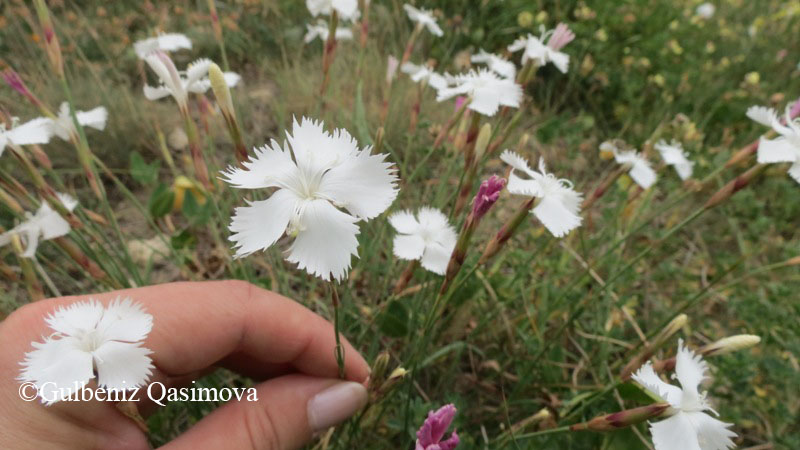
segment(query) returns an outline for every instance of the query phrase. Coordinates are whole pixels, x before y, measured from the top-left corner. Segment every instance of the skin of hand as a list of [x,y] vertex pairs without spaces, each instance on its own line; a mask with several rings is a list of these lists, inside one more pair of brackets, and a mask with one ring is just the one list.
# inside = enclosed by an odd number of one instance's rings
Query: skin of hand
[[[19,375],[24,354],[33,349],[31,342],[52,334],[44,319],[58,307],[93,298],[106,305],[119,296],[127,296],[140,303],[153,318],[153,328],[143,345],[150,349],[155,368],[147,383],[161,382],[168,388],[185,386],[217,367],[225,367],[257,380],[257,401],[238,401],[234,398],[209,414],[187,431],[163,447],[170,450],[196,449],[294,449],[309,441],[314,433],[327,429],[353,415],[366,404],[369,367],[357,351],[345,341],[345,380],[338,379],[333,326],[327,321],[294,301],[242,281],[215,281],[174,283],[93,295],[53,298],[29,304],[13,312],[0,325],[0,449],[150,449],[147,437],[134,421],[121,413],[112,401],[63,401],[48,407],[36,400],[27,402],[21,399]],[[144,387],[136,405],[145,418],[159,407],[147,398]]]

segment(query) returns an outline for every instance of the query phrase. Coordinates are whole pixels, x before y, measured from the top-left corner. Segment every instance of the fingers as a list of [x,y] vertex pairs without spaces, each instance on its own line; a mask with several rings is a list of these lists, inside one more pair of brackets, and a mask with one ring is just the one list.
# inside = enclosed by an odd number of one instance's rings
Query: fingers
[[233,448],[247,450],[273,450],[298,448],[311,439],[313,433],[337,424],[356,413],[367,403],[367,391],[362,384],[300,375],[286,375],[261,384],[256,389],[257,401],[233,401],[227,403],[203,419],[187,432],[162,448],[166,450],[194,450],[198,448]]
[[[174,283],[79,297],[66,297],[41,301],[12,314],[7,321],[18,315],[24,316],[17,320],[27,343],[41,337],[46,331],[43,318],[57,307],[92,297],[106,304],[118,296],[128,296],[144,305],[148,313],[154,316],[153,328],[144,345],[153,351],[152,358],[159,369],[172,377],[202,370],[214,364],[231,362],[231,367],[251,375],[271,375],[284,373],[290,369],[318,377],[336,378],[338,370],[334,355],[335,339],[332,325],[326,320],[290,299],[241,281],[216,281],[218,282]],[[346,379],[363,383],[370,370],[363,357],[344,339]]]

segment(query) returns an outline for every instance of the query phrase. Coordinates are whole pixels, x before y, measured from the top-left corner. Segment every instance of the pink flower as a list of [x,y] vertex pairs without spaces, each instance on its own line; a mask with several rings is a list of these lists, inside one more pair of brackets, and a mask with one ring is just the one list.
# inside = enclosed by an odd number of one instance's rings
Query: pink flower
[[33,94],[29,91],[24,82],[17,72],[10,68],[2,71],[2,77],[7,84],[16,91],[27,98],[36,105],[38,106],[39,102]]
[[415,450],[452,450],[460,443],[459,438],[455,430],[448,439],[442,441],[443,436],[449,427],[456,414],[456,407],[452,404],[448,404],[435,411],[430,411],[427,418],[417,433],[417,438]]
[[498,199],[501,191],[503,190],[506,184],[506,180],[493,174],[490,178],[482,182],[473,203],[473,208],[472,213],[475,220],[479,220],[484,215],[488,212],[488,211]]
[[563,23],[559,23],[555,29],[547,44],[552,50],[557,51],[561,50],[565,46],[573,40],[575,39],[575,34],[569,29],[567,25]]

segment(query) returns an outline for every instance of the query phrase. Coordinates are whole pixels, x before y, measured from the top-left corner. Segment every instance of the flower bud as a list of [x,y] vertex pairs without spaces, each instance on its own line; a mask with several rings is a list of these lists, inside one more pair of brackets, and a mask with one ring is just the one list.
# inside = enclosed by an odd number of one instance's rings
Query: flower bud
[[758,175],[765,170],[766,166],[765,164],[757,164],[749,169],[744,173],[735,178],[721,188],[708,200],[704,206],[705,209],[709,209],[714,207],[727,200],[737,192],[745,187]]
[[492,131],[491,125],[489,123],[485,123],[481,128],[477,137],[474,150],[475,154],[475,159],[479,160],[483,157],[491,139]]
[[655,352],[666,343],[666,341],[686,325],[688,318],[685,314],[681,314],[676,317],[663,329],[659,333],[647,347],[640,353],[633,358],[622,370],[620,374],[621,379],[626,380],[630,377],[632,373],[643,365],[646,361],[650,359]]
[[225,117],[234,117],[234,110],[229,87],[220,68],[216,63],[212,63],[209,67],[208,72],[210,83],[220,109]]
[[670,403],[656,403],[651,405],[620,411],[612,414],[596,417],[588,422],[572,425],[570,431],[581,431],[585,430],[594,431],[612,431],[638,424],[652,418],[660,416],[670,408]]
[[480,186],[477,194],[474,199],[472,213],[474,221],[480,220],[496,202],[498,200],[500,193],[504,188],[506,184],[506,180],[493,174],[490,178],[482,182]]
[[743,334],[745,335],[737,335],[724,338],[703,347],[699,351],[700,354],[707,356],[721,355],[752,347],[760,343],[761,339],[760,336]]
[[48,8],[44,0],[34,0],[34,5],[44,37],[47,55],[58,77],[64,79],[63,60],[58,39],[55,33],[53,25]]

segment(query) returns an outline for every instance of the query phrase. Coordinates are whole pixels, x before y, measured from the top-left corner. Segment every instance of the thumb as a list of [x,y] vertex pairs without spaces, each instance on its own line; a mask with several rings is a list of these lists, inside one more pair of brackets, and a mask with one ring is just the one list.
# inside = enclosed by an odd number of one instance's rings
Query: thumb
[[288,375],[264,382],[256,387],[258,401],[247,401],[246,394],[241,401],[230,401],[204,418],[188,431],[162,448],[172,450],[195,450],[201,448],[232,448],[252,450],[278,450],[298,448],[310,440],[313,434],[337,424],[348,418],[364,407],[368,399],[367,389],[359,383],[300,375]]

